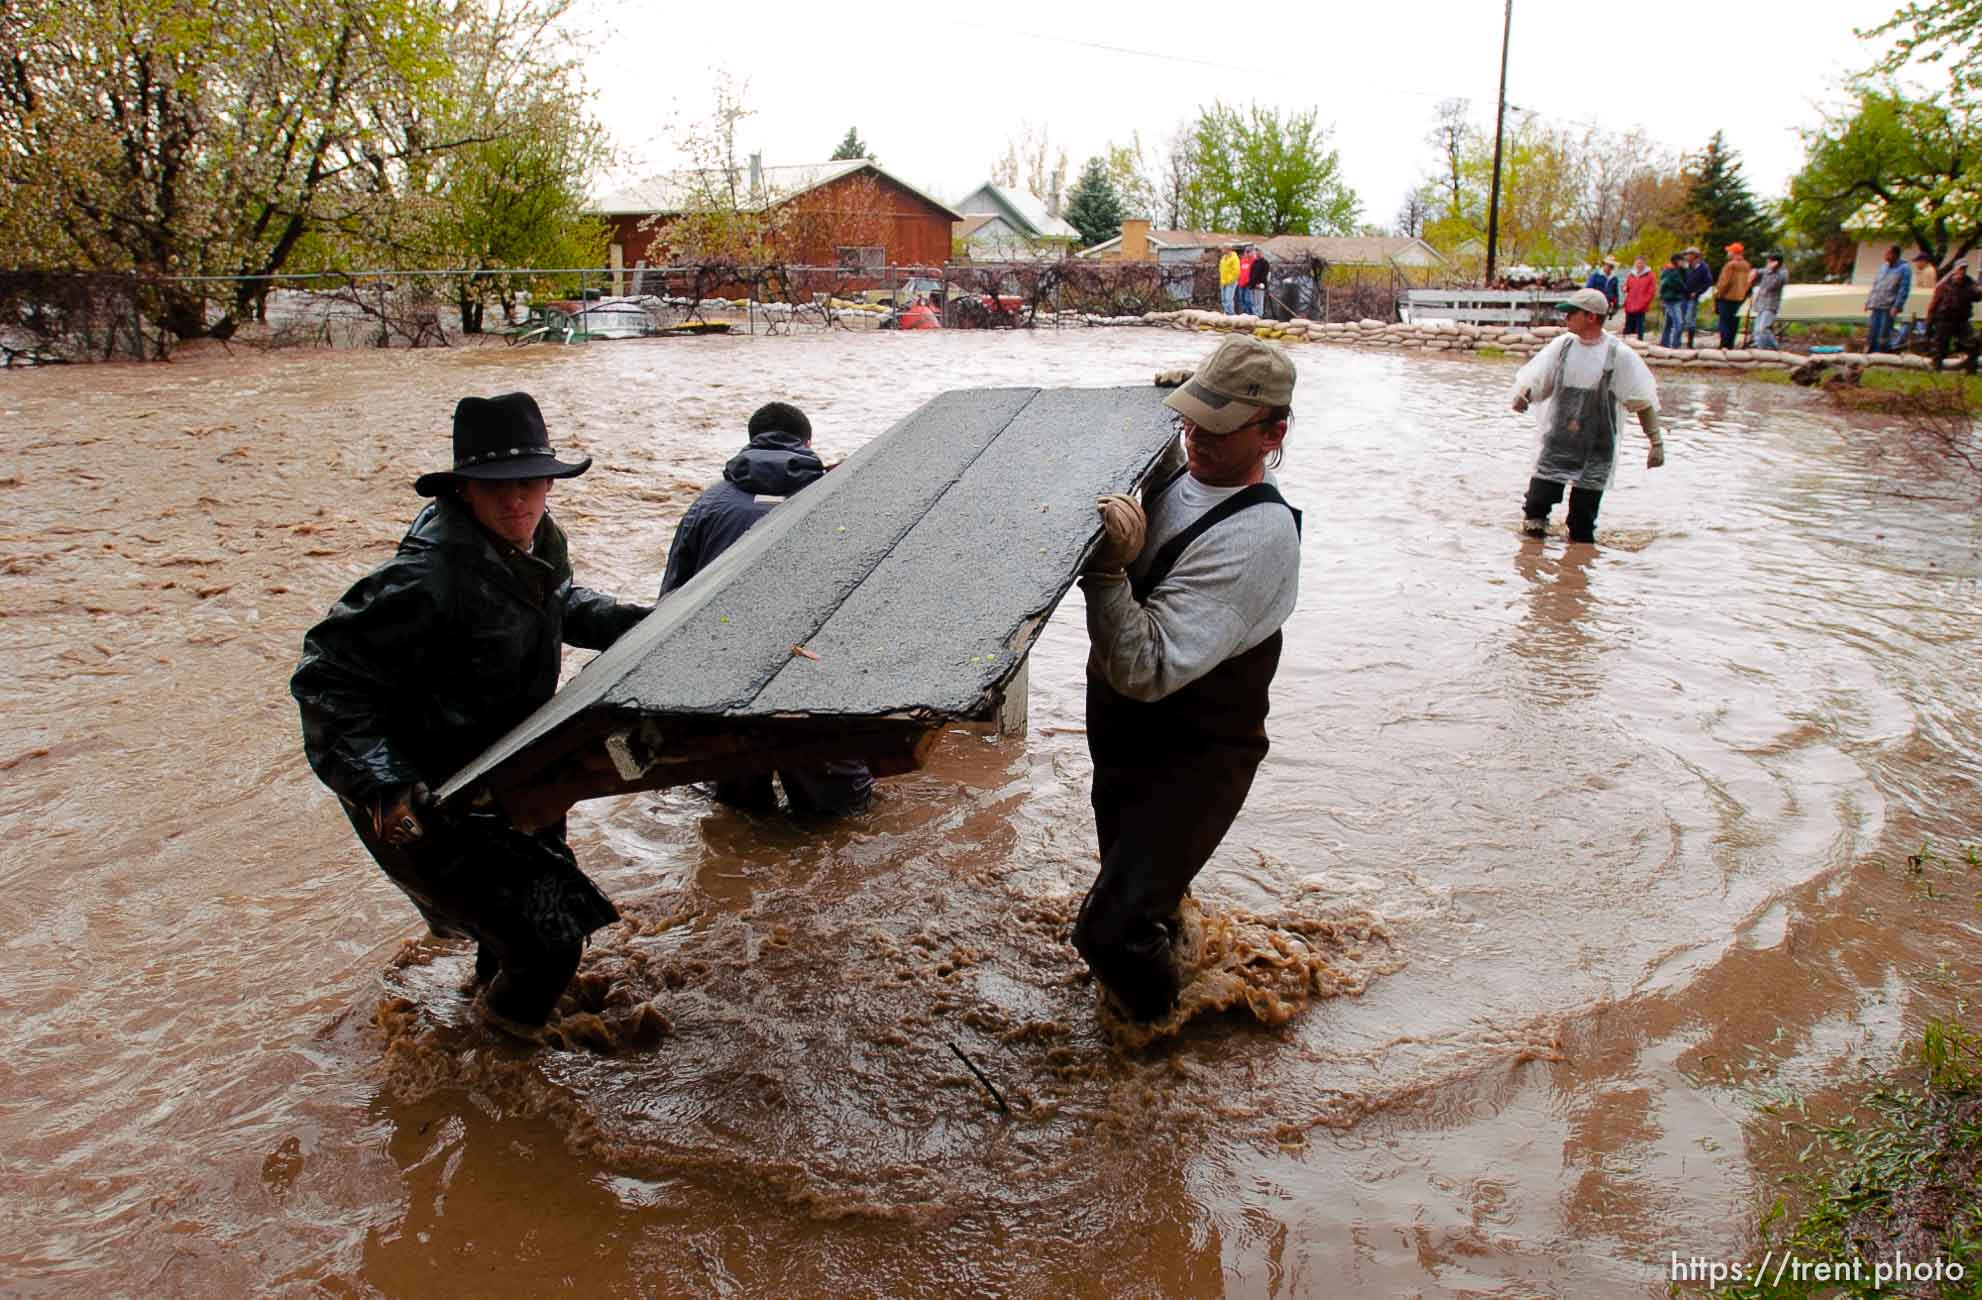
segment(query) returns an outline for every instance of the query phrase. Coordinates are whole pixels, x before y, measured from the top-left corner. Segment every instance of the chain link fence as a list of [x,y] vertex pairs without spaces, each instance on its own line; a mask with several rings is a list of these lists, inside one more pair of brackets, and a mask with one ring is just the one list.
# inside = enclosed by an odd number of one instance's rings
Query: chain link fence
[[[1149,312],[1218,305],[1216,262],[1063,260],[829,267],[731,261],[635,268],[530,268],[499,271],[381,270],[246,277],[171,277],[30,270],[0,271],[0,356],[7,366],[93,360],[163,359],[181,339],[161,321],[202,320],[230,345],[259,348],[437,347],[497,336],[518,343],[714,331],[772,333],[838,329],[947,328],[1068,328],[1125,323]],[[1276,268],[1264,314],[1277,319],[1395,319],[1401,277],[1386,269],[1313,266]],[[249,302],[242,325],[223,307]]]

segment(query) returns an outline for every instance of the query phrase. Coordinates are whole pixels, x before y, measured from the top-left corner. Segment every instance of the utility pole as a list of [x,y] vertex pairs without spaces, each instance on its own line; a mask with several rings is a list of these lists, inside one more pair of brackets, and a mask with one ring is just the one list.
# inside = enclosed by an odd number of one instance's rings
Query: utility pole
[[1494,279],[1497,251],[1498,219],[1506,103],[1506,82],[1509,42],[1511,35],[1511,16],[1512,0],[1506,0],[1503,36],[1503,46],[1497,107],[1493,165],[1491,178],[1485,271],[1486,284],[1490,288]]

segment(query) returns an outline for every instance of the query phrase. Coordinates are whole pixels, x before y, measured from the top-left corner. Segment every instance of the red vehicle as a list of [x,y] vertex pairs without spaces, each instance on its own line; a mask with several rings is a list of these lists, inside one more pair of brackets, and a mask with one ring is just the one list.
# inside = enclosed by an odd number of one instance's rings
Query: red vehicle
[[942,329],[942,322],[935,310],[925,301],[919,301],[898,315],[895,327],[903,330],[920,329]]

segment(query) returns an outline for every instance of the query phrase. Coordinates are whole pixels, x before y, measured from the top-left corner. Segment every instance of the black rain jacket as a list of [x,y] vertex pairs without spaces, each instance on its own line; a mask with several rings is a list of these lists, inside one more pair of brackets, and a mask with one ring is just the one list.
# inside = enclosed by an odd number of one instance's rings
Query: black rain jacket
[[763,497],[786,498],[824,475],[824,464],[797,434],[776,431],[759,435],[725,464],[724,481],[704,491],[686,512],[673,538],[660,592],[663,596],[686,583],[744,534],[778,503]]
[[555,693],[563,643],[603,650],[650,611],[574,585],[566,536],[546,513],[528,556],[480,527],[466,503],[446,494],[420,510],[392,558],[356,583],[309,634],[289,688],[300,706],[305,751],[311,766],[329,788],[361,807],[377,793],[424,781],[435,788]]

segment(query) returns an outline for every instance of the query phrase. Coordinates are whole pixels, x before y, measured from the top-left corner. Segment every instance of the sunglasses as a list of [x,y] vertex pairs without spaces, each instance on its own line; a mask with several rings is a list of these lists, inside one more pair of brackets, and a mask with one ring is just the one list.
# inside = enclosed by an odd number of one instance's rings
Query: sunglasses
[[1250,429],[1271,425],[1274,421],[1272,414],[1268,412],[1224,433],[1218,433],[1202,428],[1181,414],[1172,416],[1172,427],[1177,432],[1191,437],[1220,439],[1230,437]]

